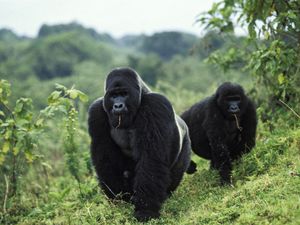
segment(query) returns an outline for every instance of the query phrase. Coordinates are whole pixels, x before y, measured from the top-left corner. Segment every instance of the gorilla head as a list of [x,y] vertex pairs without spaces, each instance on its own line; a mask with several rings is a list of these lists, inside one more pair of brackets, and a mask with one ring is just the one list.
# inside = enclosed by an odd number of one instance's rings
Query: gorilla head
[[110,125],[115,128],[128,128],[134,119],[138,109],[141,103],[141,97],[143,92],[145,93],[151,91],[142,81],[137,73],[133,70],[129,68],[117,68],[109,73],[106,81],[105,88],[106,93],[105,93],[103,105],[106,112],[109,118]]
[[248,99],[245,95],[243,88],[239,85],[237,84],[233,84],[229,82],[225,82],[220,86],[219,87],[216,92],[216,98],[217,104],[225,118],[229,120],[233,120],[237,118],[240,118],[244,113],[248,103]]

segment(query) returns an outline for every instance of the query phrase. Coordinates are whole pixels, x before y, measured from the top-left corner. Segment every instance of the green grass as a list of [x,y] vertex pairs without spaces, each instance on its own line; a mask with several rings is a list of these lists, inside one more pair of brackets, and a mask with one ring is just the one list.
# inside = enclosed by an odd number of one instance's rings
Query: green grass
[[[217,173],[208,169],[208,162],[197,157],[193,156],[198,165],[198,172],[192,175],[185,175],[184,180],[171,198],[166,201],[161,211],[161,217],[156,220],[151,220],[146,224],[213,224],[268,224],[272,225],[293,224],[300,224],[300,129],[278,128],[271,134],[261,124],[258,131],[257,146],[251,153],[245,156],[234,167],[233,175],[234,187],[219,187]],[[0,212],[0,224],[106,224],[110,225],[115,224],[138,224],[133,215],[133,206],[121,201],[109,201],[98,188],[95,176],[86,176],[81,185],[81,194],[76,182],[67,172],[49,171],[48,185],[33,180],[33,176],[30,172],[21,186],[25,188],[16,198],[8,200],[7,213]],[[40,179],[45,179],[44,174],[39,174]]]

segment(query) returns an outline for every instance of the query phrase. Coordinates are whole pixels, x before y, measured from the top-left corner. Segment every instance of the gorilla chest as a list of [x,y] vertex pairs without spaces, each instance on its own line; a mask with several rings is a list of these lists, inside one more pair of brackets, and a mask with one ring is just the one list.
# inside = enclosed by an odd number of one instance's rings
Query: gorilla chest
[[238,135],[239,134],[239,130],[238,129],[235,121],[226,121],[225,126],[225,128],[227,136],[227,140],[230,142],[234,141]]
[[115,143],[121,148],[121,151],[126,155],[132,157],[133,150],[134,136],[134,130],[120,129],[116,129],[114,128],[110,131],[112,139],[116,142]]

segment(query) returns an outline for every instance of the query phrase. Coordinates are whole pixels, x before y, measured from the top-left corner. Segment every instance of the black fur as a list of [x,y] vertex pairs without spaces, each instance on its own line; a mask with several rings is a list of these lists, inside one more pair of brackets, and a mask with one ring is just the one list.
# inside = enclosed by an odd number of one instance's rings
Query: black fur
[[[131,201],[135,206],[135,216],[138,220],[143,221],[159,216],[159,211],[163,202],[179,184],[190,162],[190,143],[187,126],[181,118],[176,115],[170,103],[164,96],[152,92],[144,83],[139,76],[134,70],[127,68],[122,68],[111,71],[106,80],[105,96],[97,100],[90,106],[88,123],[91,140],[91,157],[101,186],[107,196],[113,198],[118,196],[127,201]],[[127,108],[121,116],[121,124],[117,114],[112,114],[112,96],[121,92],[126,99],[124,103]]]
[[[232,161],[241,157],[242,154],[250,151],[255,145],[256,128],[257,124],[256,110],[254,105],[250,99],[245,95],[242,86],[226,82],[221,85],[217,90],[215,94],[194,105],[188,110],[182,114],[183,121],[185,121],[189,128],[193,151],[198,155],[206,159],[211,160],[211,167],[218,170],[220,174],[222,184],[231,183],[231,177]],[[240,112],[236,114],[238,121],[235,118],[227,109],[227,105],[225,100],[227,96],[234,96],[240,96],[240,102],[239,104]],[[196,171],[196,164],[192,161],[187,173],[192,173]],[[237,128],[242,127],[241,131]]]

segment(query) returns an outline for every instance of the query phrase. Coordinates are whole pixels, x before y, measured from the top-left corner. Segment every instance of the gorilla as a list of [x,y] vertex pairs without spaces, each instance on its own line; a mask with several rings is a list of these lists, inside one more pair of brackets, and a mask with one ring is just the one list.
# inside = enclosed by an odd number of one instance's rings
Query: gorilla
[[[219,171],[221,180],[221,184],[231,184],[231,178],[232,162],[241,157],[241,155],[250,151],[255,145],[255,141],[257,122],[256,109],[253,103],[245,94],[243,88],[239,85],[226,82],[219,86],[215,94],[195,104],[188,110],[183,113],[182,117],[188,126],[193,150],[197,155],[209,160],[211,164],[211,168]],[[192,173],[196,171],[196,163],[192,161],[187,173]]]
[[91,140],[91,158],[97,174],[100,186],[109,198],[120,198],[134,204],[135,211],[134,215],[140,221],[146,221],[152,218],[157,218],[162,204],[178,186],[190,163],[191,147],[187,126],[181,118],[176,115],[168,99],[157,93],[152,92],[142,80],[136,71],[130,68],[118,68],[111,71],[106,78],[105,89],[105,95],[92,103],[89,109],[88,127]]

